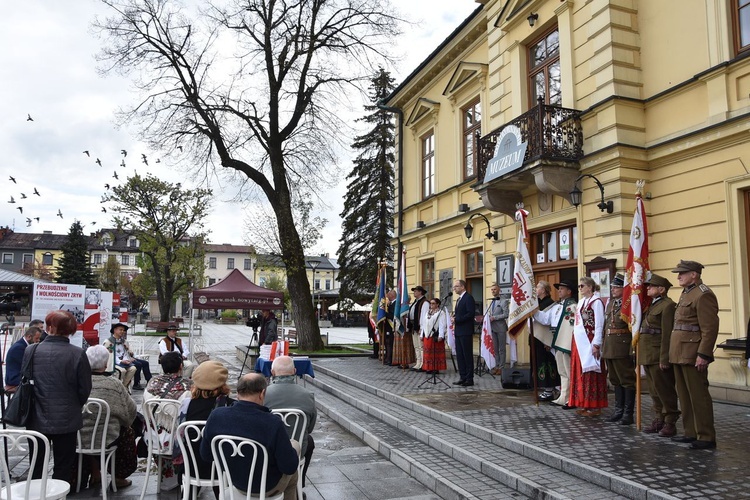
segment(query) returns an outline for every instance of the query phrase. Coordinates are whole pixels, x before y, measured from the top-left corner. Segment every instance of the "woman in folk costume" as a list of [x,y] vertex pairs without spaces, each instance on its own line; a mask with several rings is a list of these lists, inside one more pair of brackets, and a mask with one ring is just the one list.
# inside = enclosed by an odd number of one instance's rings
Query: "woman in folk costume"
[[441,303],[439,299],[434,298],[429,301],[429,309],[420,328],[420,336],[423,340],[424,351],[423,354],[423,368],[428,374],[437,373],[442,370],[446,370],[445,345],[445,339],[447,332],[447,324],[448,314],[440,308]]
[[576,309],[574,332],[571,351],[571,373],[569,406],[578,408],[577,413],[586,416],[596,416],[601,414],[601,409],[608,407],[607,396],[607,382],[606,369],[600,358],[605,316],[603,303],[598,293],[599,287],[594,280],[589,277],[582,277],[579,282],[579,288],[581,296]]

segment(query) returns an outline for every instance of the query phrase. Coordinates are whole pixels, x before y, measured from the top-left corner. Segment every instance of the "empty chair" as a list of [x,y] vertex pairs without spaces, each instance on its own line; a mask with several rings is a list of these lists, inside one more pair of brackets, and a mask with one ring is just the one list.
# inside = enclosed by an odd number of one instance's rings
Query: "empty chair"
[[176,431],[179,413],[180,402],[172,399],[151,399],[143,403],[142,410],[146,424],[144,432],[144,438],[147,442],[148,456],[147,461],[146,474],[140,498],[143,499],[145,495],[152,469],[151,465],[153,457],[157,457],[158,468],[157,493],[161,487],[161,471],[164,458],[171,459],[173,454],[174,436]]
[[4,500],[19,499],[31,500],[42,499],[54,500],[66,498],[70,490],[70,484],[66,481],[48,478],[49,457],[50,449],[49,440],[39,432],[29,430],[13,429],[2,429],[0,433],[0,446],[11,455],[16,451],[24,454],[29,453],[29,460],[30,466],[27,477],[32,477],[38,454],[43,454],[43,460],[37,465],[42,468],[41,479],[28,480],[11,483],[10,472],[5,452],[0,452],[0,462],[2,466],[2,490],[0,490],[0,498]]
[[[83,460],[84,455],[99,457],[99,467],[101,478],[102,498],[106,500],[109,483],[108,477],[112,478],[112,487],[114,492],[118,491],[114,480],[115,474],[115,463],[113,459],[117,446],[107,447],[107,434],[110,417],[110,407],[106,401],[96,398],[89,398],[82,410],[85,417],[90,417],[93,422],[93,427],[90,441],[86,442],[80,431],[78,431],[76,452],[78,453],[78,471],[76,492],[80,492]],[[107,474],[108,464],[112,465],[111,476]]]
[[207,464],[201,459],[199,450],[205,424],[205,421],[188,421],[179,425],[177,432],[178,443],[183,456],[184,470],[182,479],[183,495],[183,500],[191,499],[191,489],[193,494],[193,498],[197,497],[197,487],[220,487],[220,476],[216,469],[215,463]]
[[[280,415],[282,419],[289,430],[290,439],[293,439],[302,444],[307,432],[307,416],[302,410],[286,408],[284,409],[273,409],[272,413]],[[299,500],[303,498],[302,491],[303,474],[305,461],[304,456],[300,456],[300,462],[298,468],[297,495]]]
[[[220,499],[241,500],[238,490],[244,488],[246,500],[254,499],[265,500],[283,500],[284,496],[283,491],[270,497],[266,493],[266,484],[267,470],[269,461],[267,449],[260,443],[251,439],[227,435],[217,435],[212,439],[211,446],[212,456],[221,476],[220,481]],[[248,473],[233,481],[229,464],[239,460],[250,460],[250,468]],[[253,478],[255,477],[256,470],[261,472],[258,487],[259,494],[251,495]],[[234,485],[244,485],[239,489]]]

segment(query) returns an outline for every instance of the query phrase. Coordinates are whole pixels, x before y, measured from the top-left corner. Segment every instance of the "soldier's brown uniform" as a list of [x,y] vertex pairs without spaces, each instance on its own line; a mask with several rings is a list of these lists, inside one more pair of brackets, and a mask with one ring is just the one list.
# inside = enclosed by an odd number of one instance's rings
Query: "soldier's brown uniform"
[[699,278],[694,284],[684,289],[681,295],[675,312],[674,325],[670,341],[669,360],[674,366],[676,387],[682,411],[685,436],[702,441],[715,442],[715,434],[712,399],[708,389],[708,370],[697,371],[695,363],[698,356],[710,362],[714,360],[712,352],[718,335],[719,322],[717,297]]
[[[644,319],[640,329],[639,352],[639,359],[644,368],[653,404],[654,419],[660,424],[666,423],[675,424],[680,415],[676,393],[674,371],[669,362],[669,350],[676,306],[675,302],[665,295],[654,300],[644,314]],[[666,369],[662,369],[659,365],[670,366]]]
[[631,347],[632,335],[627,324],[621,316],[622,297],[610,299],[605,310],[605,317],[603,341],[601,352],[602,359],[606,360],[607,369],[609,373],[609,379],[615,390],[615,410],[607,420],[612,422],[619,421],[625,425],[633,424],[633,414],[635,399],[635,385],[636,381],[634,364],[631,355]]

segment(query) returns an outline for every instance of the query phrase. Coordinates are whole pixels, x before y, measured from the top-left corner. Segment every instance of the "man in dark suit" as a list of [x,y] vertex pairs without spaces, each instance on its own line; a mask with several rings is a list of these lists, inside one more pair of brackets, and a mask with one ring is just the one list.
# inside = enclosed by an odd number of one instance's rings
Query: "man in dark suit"
[[457,358],[459,374],[459,380],[453,383],[454,385],[465,386],[474,386],[473,375],[474,370],[473,361],[473,338],[475,319],[475,303],[474,298],[470,294],[466,292],[466,282],[463,280],[455,280],[453,286],[453,291],[458,297],[455,304],[453,316]]
[[14,393],[21,381],[21,373],[22,365],[25,349],[31,344],[40,342],[40,340],[43,330],[36,326],[30,326],[21,338],[12,345],[8,351],[6,356],[5,391],[8,393]]
[[389,290],[386,295],[387,301],[386,317],[383,329],[384,334],[385,350],[383,361],[385,365],[391,366],[393,353],[394,339],[394,326],[395,302],[397,295],[396,290]]

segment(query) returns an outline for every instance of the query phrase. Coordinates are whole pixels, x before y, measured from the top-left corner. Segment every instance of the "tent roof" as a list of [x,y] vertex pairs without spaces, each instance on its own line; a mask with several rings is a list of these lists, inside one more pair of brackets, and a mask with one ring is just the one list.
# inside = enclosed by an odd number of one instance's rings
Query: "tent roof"
[[354,302],[350,299],[345,299],[340,302],[332,305],[327,309],[331,310],[348,309],[346,310],[357,312],[361,312],[370,311],[372,307],[371,305],[360,305]]
[[283,309],[283,293],[261,287],[255,284],[242,274],[241,270],[235,269],[221,281],[206,288],[198,289],[193,292],[193,307],[197,309]]

